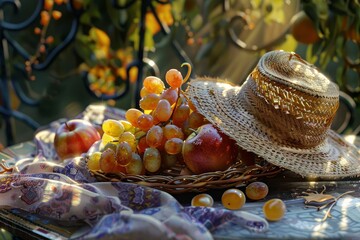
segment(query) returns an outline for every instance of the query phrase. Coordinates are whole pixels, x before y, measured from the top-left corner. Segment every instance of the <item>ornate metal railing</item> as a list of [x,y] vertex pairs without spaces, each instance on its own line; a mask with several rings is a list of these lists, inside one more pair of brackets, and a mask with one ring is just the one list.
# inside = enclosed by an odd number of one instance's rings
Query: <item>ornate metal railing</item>
[[[20,31],[30,26],[33,22],[37,20],[44,6],[44,0],[37,1],[35,9],[29,18],[22,22],[18,23],[5,22],[3,9],[5,5],[11,5],[15,13],[21,8],[20,1],[14,0],[0,0],[0,37],[2,40],[0,43],[0,65],[1,69],[0,78],[1,101],[0,112],[4,120],[4,127],[6,130],[7,144],[10,145],[14,143],[13,127],[12,118],[23,122],[34,130],[40,126],[37,122],[27,115],[11,108],[9,92],[10,87],[14,88],[16,94],[22,103],[31,106],[36,107],[39,101],[26,95],[24,91],[21,87],[18,80],[11,75],[12,69],[9,69],[7,65],[10,56],[9,52],[10,48],[17,54],[19,54],[26,62],[30,60],[32,56],[15,40],[11,36],[8,32],[13,31]],[[129,76],[130,69],[134,67],[138,69],[138,73],[135,90],[135,103],[138,103],[141,85],[138,84],[143,77],[143,69],[145,64],[152,68],[155,75],[158,74],[157,66],[154,62],[144,57],[145,21],[145,13],[150,10],[154,15],[161,28],[162,33],[166,35],[170,33],[170,29],[162,24],[154,8],[153,3],[166,4],[170,1],[153,0],[143,0],[141,3],[141,15],[139,25],[139,42],[137,58],[127,66],[127,76]],[[48,53],[45,59],[41,62],[36,62],[30,64],[33,71],[41,71],[47,69],[56,58],[75,38],[79,25],[79,21],[82,11],[74,8],[71,0],[69,1],[67,10],[73,15],[70,30],[64,40]],[[125,79],[125,87],[122,91],[112,95],[101,94],[103,95],[93,94],[92,90],[86,85],[91,94],[96,97],[103,100],[114,99],[119,99],[129,92],[129,79]],[[174,39],[171,43],[177,52],[182,61],[192,62]],[[138,0],[133,0],[121,5],[116,0],[112,0],[113,8],[120,9],[127,9]],[[25,77],[26,73],[26,63],[22,66],[18,65],[14,66],[17,71],[22,71]],[[87,79],[85,74],[85,81]]]

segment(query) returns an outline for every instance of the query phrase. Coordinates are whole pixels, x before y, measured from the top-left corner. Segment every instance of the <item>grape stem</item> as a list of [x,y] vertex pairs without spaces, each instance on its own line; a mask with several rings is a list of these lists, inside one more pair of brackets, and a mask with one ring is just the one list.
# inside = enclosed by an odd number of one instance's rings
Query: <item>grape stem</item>
[[[183,84],[189,79],[191,74],[192,68],[191,64],[187,63],[189,62],[185,62],[181,64],[181,67],[186,66],[187,66],[188,70],[184,79],[183,80],[182,84]],[[170,117],[170,119],[172,119],[175,111],[178,105],[179,99],[181,99],[180,96],[181,92],[182,94],[183,92],[181,89],[181,88],[182,85],[178,88],[178,96],[176,101],[175,104],[174,108]]]
[[0,174],[8,172],[12,172],[13,170],[13,168],[8,168],[2,163],[0,163],[0,168],[4,169],[2,170],[4,171],[0,171]]
[[181,67],[186,66],[188,67],[188,70],[186,75],[183,81],[183,84],[189,79],[192,71],[192,67],[191,64],[190,64],[187,62],[186,62],[182,64]]

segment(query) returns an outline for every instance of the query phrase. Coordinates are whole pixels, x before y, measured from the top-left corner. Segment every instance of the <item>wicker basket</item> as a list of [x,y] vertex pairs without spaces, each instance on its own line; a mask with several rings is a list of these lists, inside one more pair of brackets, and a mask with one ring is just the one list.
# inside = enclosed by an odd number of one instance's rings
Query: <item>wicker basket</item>
[[184,166],[180,164],[170,169],[167,169],[162,172],[155,175],[129,175],[122,173],[104,173],[100,171],[91,171],[92,173],[98,181],[105,181],[116,182],[118,181],[136,183],[141,185],[155,188],[172,194],[176,194],[190,192],[203,192],[212,189],[224,189],[234,187],[238,187],[254,181],[275,176],[283,170],[263,160],[257,159],[253,165],[248,166],[239,161],[224,171],[211,172],[195,175],[184,175],[180,173]]

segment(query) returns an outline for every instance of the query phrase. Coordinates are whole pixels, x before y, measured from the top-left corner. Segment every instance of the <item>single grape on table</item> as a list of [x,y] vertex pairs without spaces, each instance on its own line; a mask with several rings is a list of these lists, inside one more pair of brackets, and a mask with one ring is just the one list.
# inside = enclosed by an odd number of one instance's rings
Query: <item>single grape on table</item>
[[247,198],[248,198],[252,200],[258,200],[262,199],[266,197],[268,193],[268,187],[265,183],[261,182],[252,182],[247,186],[245,191]]
[[270,221],[277,221],[281,220],[284,216],[286,211],[286,206],[284,202],[280,199],[275,198],[267,201],[263,206],[263,212],[266,219]]
[[241,208],[242,208],[246,201],[246,199],[245,195],[241,190],[233,188],[234,189],[229,189],[225,191],[222,195],[221,201],[224,207],[231,210],[237,210]]
[[214,203],[214,201],[210,194],[203,193],[201,194],[199,194],[193,197],[191,201],[191,206],[202,207],[212,207]]

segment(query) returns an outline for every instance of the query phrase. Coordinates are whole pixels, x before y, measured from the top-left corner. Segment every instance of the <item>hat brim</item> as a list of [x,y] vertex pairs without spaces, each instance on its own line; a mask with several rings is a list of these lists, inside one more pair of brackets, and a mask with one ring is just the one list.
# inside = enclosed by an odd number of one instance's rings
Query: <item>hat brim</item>
[[304,177],[333,179],[340,178],[360,176],[360,150],[354,145],[346,141],[343,137],[332,130],[328,130],[326,139],[318,146],[312,148],[302,149],[286,146],[275,141],[266,134],[269,130],[251,114],[245,110],[243,103],[237,97],[242,88],[221,80],[205,79],[200,78],[190,82],[186,91],[187,96],[196,107],[198,111],[212,123],[217,126],[226,134],[235,140],[240,147],[246,150],[254,153],[275,165],[292,171]]

